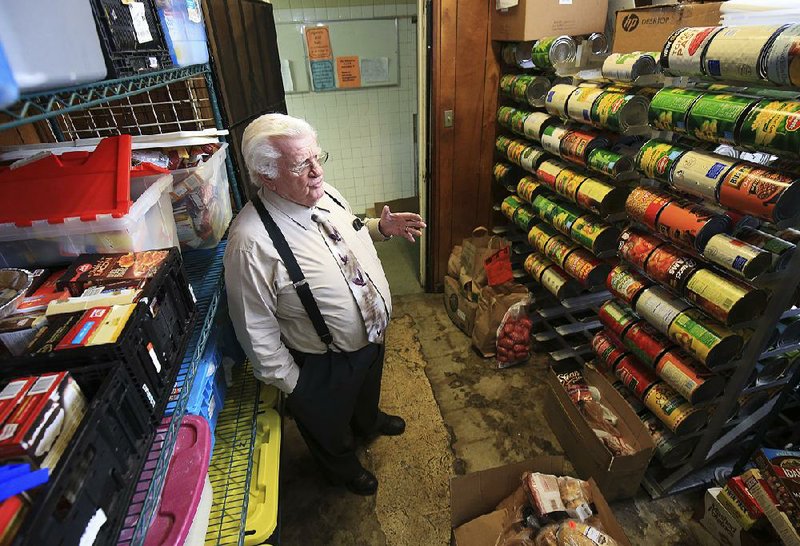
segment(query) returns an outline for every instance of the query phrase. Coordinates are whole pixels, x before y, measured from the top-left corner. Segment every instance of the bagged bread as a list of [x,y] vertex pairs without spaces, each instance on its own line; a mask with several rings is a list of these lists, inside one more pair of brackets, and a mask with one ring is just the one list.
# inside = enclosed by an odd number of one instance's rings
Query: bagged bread
[[596,528],[586,524],[572,520],[568,520],[561,523],[556,534],[557,542],[557,546],[617,546],[617,542],[613,538]]

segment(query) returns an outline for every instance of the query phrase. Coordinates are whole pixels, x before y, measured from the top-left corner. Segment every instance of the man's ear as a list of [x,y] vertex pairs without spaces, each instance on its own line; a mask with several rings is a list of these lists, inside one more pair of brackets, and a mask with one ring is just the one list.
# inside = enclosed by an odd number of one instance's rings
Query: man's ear
[[267,176],[266,174],[258,174],[260,182],[264,185],[269,189],[273,191],[275,191],[276,187],[275,181]]

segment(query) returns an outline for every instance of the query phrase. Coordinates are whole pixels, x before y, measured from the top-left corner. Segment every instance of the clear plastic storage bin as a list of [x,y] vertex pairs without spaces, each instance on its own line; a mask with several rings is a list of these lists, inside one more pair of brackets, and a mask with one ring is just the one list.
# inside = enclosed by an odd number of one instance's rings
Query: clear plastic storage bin
[[[84,221],[78,217],[66,218],[60,223],[51,223],[46,220],[32,222],[30,226],[22,227],[12,224],[0,224],[0,267],[43,267],[65,263],[82,253],[98,253],[139,251],[178,246],[177,232],[171,209],[170,193],[172,186],[172,175],[159,175],[146,182],[138,177],[131,180],[131,198],[135,200],[126,215],[116,219],[110,214],[97,216],[96,220]],[[134,188],[141,182],[147,188],[138,193]]]

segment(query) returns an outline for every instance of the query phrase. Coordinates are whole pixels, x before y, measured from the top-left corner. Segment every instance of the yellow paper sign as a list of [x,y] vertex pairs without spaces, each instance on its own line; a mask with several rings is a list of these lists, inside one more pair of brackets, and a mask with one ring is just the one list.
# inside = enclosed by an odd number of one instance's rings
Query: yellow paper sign
[[323,60],[332,58],[332,53],[328,26],[306,28],[306,38],[310,60]]
[[355,88],[361,86],[361,76],[358,56],[343,56],[336,58],[337,73],[338,79],[338,87],[343,88]]

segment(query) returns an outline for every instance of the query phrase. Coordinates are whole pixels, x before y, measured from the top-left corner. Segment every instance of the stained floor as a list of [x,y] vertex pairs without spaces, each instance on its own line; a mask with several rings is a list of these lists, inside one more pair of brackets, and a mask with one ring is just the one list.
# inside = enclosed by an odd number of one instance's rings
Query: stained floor
[[[394,318],[388,333],[382,402],[383,410],[404,416],[409,424],[404,436],[378,439],[361,448],[361,460],[381,481],[376,497],[360,498],[339,487],[327,485],[312,461],[293,423],[287,419],[282,462],[281,536],[283,545],[327,544],[338,545],[447,545],[450,538],[448,478],[452,475],[472,472],[542,455],[564,455],[543,417],[541,402],[545,387],[546,356],[540,356],[525,365],[504,370],[492,369],[490,362],[480,358],[470,349],[470,340],[452,325],[443,308],[440,294],[415,294],[396,297]],[[692,494],[652,501],[643,490],[635,499],[611,504],[633,545],[698,545],[697,524],[688,520],[701,496]]]

